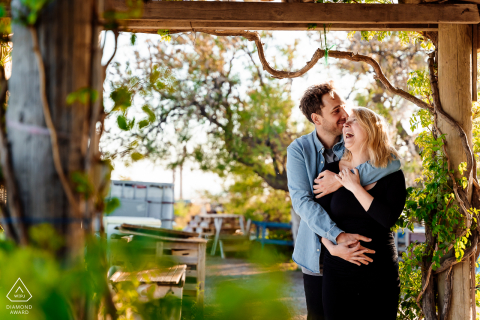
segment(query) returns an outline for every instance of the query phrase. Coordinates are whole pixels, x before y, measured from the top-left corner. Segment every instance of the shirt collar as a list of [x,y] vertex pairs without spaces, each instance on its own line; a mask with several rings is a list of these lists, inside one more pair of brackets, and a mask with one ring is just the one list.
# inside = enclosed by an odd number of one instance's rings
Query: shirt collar
[[[324,147],[322,143],[318,137],[316,129],[314,131],[314,142],[317,152],[324,152]],[[335,149],[342,145],[343,145],[344,140],[343,138],[343,134],[342,134],[339,142],[336,143],[332,149]]]

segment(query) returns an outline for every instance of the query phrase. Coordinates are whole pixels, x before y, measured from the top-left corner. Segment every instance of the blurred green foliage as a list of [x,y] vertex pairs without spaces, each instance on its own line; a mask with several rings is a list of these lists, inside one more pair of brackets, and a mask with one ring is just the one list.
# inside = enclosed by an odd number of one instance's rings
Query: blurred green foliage
[[14,23],[18,23],[27,26],[34,26],[42,9],[49,3],[53,0],[20,0],[20,6],[16,7],[12,7],[12,14]]
[[[24,247],[18,247],[10,241],[0,241],[0,295],[4,300],[1,305],[32,305],[27,314],[22,315],[21,318],[38,320],[47,319],[72,319],[74,304],[79,299],[88,299],[90,307],[98,306],[102,297],[105,293],[106,288],[106,280],[105,276],[107,271],[104,257],[103,244],[96,239],[90,239],[87,243],[84,254],[76,256],[74,252],[69,252],[70,258],[66,260],[59,260],[58,255],[64,240],[56,233],[51,225],[45,224],[30,228],[29,234],[31,245]],[[22,303],[11,302],[5,297],[19,277],[33,296],[28,302]],[[18,319],[19,315],[10,314],[11,309],[1,307],[0,312],[0,319]]]
[[422,280],[420,264],[422,256],[422,252],[424,249],[424,244],[414,244],[409,247],[406,253],[403,254],[403,260],[399,264],[399,273],[401,282],[400,289],[400,294],[401,298],[399,302],[399,309],[397,319],[408,320],[415,320],[419,318],[421,314],[421,311],[418,307],[416,300],[422,288]]
[[187,217],[187,216],[189,212],[189,206],[186,202],[182,201],[176,201],[174,205],[174,215],[180,217]]
[[291,203],[288,192],[274,189],[266,184],[264,180],[252,172],[245,171],[243,174],[236,175],[232,184],[225,188],[225,191],[219,194],[212,194],[208,192],[204,192],[203,196],[223,205],[225,212],[243,215],[248,219],[259,221],[290,222]]

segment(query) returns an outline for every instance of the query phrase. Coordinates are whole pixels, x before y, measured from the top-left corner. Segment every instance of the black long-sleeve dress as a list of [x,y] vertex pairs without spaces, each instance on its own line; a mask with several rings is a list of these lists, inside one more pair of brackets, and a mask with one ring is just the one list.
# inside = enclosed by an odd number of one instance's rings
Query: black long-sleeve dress
[[[400,287],[398,271],[398,258],[393,235],[390,229],[395,223],[403,210],[406,199],[405,179],[402,171],[397,171],[377,181],[376,185],[368,191],[374,198],[369,210],[365,211],[352,192],[343,187],[332,193],[317,200],[336,223],[339,228],[348,233],[358,234],[371,238],[372,242],[361,242],[365,247],[375,250],[375,254],[369,254],[373,261],[367,265],[358,266],[340,258],[333,256],[325,249],[323,280],[323,303],[326,320],[368,319],[373,320],[396,320]],[[339,161],[327,164],[324,169],[339,174]]]

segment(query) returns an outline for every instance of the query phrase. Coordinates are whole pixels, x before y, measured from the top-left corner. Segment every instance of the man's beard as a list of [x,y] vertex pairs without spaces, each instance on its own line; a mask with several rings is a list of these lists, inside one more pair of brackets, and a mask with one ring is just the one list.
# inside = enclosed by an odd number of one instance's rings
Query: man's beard
[[338,123],[332,124],[334,123],[326,123],[323,127],[324,131],[325,131],[335,136],[339,136],[342,135],[343,131],[342,132],[343,127],[341,128],[338,127]]

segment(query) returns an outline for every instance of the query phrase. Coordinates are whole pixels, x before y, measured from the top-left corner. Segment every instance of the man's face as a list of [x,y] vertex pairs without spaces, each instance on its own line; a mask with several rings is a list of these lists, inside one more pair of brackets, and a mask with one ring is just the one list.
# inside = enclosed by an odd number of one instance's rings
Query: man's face
[[322,96],[322,101],[324,105],[321,112],[321,116],[317,117],[319,123],[316,124],[321,125],[324,130],[332,134],[337,136],[342,134],[343,126],[349,116],[345,109],[345,103],[335,92],[333,99],[330,94],[326,94]]

